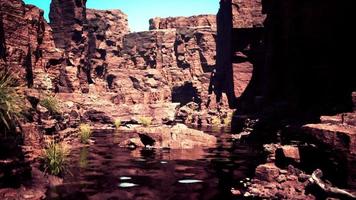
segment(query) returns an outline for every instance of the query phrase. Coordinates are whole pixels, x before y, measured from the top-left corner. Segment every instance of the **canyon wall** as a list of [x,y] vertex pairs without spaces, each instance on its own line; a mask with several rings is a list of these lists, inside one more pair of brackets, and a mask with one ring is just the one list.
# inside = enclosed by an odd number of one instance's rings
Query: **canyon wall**
[[[351,75],[356,71],[349,63],[349,55],[342,50],[335,49],[344,49],[344,44],[352,39],[335,27],[346,27],[349,20],[346,4],[340,3],[336,5],[331,1],[320,2],[316,1],[303,2],[291,1],[286,2],[278,1],[248,1],[230,0],[221,2],[221,6],[218,16],[218,30],[220,50],[218,47],[218,85],[220,89],[228,94],[231,106],[247,112],[255,112],[257,108],[268,109],[287,109],[292,112],[314,113],[317,115],[323,113],[332,113],[350,110],[352,106],[351,93],[355,88],[355,82]],[[264,30],[258,28],[264,26]],[[246,82],[248,86],[244,90]],[[249,64],[244,61],[250,60]]]
[[291,1],[284,3],[281,1],[265,2],[264,9],[268,16],[265,23],[266,31],[266,61],[264,69],[265,76],[264,85],[261,90],[266,102],[285,102],[291,111],[320,114],[333,113],[348,111],[352,109],[351,93],[355,88],[355,80],[352,74],[355,74],[355,67],[350,66],[351,59],[348,52],[345,52],[345,44],[352,40],[350,33],[344,32],[342,27],[347,27],[350,22],[349,5],[345,0],[337,3],[331,0],[321,1],[314,0],[305,2],[295,1]]
[[225,92],[228,98],[230,107],[235,108],[238,106],[237,99],[241,97],[246,88],[256,79],[253,75],[253,70],[259,67],[255,67],[263,64],[263,24],[265,17],[262,13],[262,4],[261,0],[252,1],[230,0],[222,0],[220,3],[220,8],[217,17],[217,30],[218,34],[217,43],[217,71],[213,78],[214,86],[215,84],[215,92],[219,98]]
[[[280,141],[280,135],[284,135],[315,144],[338,155],[334,158],[326,156],[324,160],[333,159],[333,165],[344,169],[332,174],[347,187],[355,188],[355,170],[351,167],[354,163],[356,140],[356,126],[355,97],[356,85],[355,72],[351,52],[348,47],[354,40],[354,31],[349,26],[352,22],[350,2],[344,1],[337,2],[329,0],[324,1],[314,0],[307,1],[289,0],[271,0],[255,1],[221,0],[217,23],[218,30],[217,51],[217,71],[215,78],[216,94],[227,93],[230,107],[236,108],[232,122],[234,132],[240,132],[248,128],[252,129],[250,137],[266,143]],[[251,119],[256,121],[250,128],[248,123]],[[327,167],[318,165],[322,169]]]
[[42,89],[53,89],[55,80],[57,79],[60,66],[63,60],[63,51],[56,48],[53,39],[52,30],[43,17],[43,11],[32,5],[26,5],[20,0],[9,1],[1,0],[0,13],[0,37],[1,35],[0,46],[0,60],[1,70],[5,69],[13,74],[20,83],[32,87]]
[[216,27],[216,16],[214,15],[197,15],[199,16],[183,17],[174,17],[162,18],[158,17],[150,19],[149,22],[149,28],[150,30],[163,29],[182,28],[187,27],[196,27],[203,26]]
[[90,64],[89,41],[88,23],[86,17],[86,0],[68,0],[70,1],[53,0],[51,3],[49,16],[51,24],[50,24],[53,29],[54,40],[56,47],[64,50],[66,55],[67,61],[60,71],[60,81],[57,87],[57,92],[73,92],[79,89],[84,93],[89,93],[90,72],[91,68]]
[[[2,28],[0,33],[5,35],[1,45],[2,62],[19,70],[19,79],[30,87],[40,88],[53,91],[66,100],[71,99],[77,102],[85,102],[79,105],[86,105],[84,110],[90,112],[86,116],[92,115],[93,110],[101,110],[112,118],[123,118],[129,120],[140,115],[155,116],[155,121],[160,122],[165,118],[174,119],[177,109],[183,107],[179,115],[184,121],[193,111],[200,121],[204,118],[203,123],[208,123],[210,114],[216,115],[227,107],[226,100],[216,104],[216,95],[212,92],[211,75],[215,70],[216,56],[216,17],[212,15],[202,15],[189,17],[165,18],[155,18],[150,20],[150,28],[155,30],[135,33],[130,33],[128,26],[128,17],[119,10],[101,10],[87,9],[85,0],[78,1],[72,0],[63,2],[59,0],[53,0],[50,9],[50,27],[44,20],[42,11],[33,6],[27,6],[21,1],[11,2],[3,0],[1,23]],[[7,17],[14,18],[10,12],[19,13],[19,19],[15,23],[10,21]],[[92,99],[97,98],[101,100],[86,102],[87,97],[81,94],[87,94]],[[100,109],[100,104],[106,105]]]

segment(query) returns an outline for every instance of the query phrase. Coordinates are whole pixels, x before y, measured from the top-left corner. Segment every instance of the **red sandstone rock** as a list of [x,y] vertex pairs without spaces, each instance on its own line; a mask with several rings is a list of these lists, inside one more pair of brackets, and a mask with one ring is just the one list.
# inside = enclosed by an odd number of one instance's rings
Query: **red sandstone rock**
[[244,63],[239,63],[233,64],[233,74],[234,90],[235,94],[237,97],[241,96],[247,87],[252,77],[253,66],[252,63],[248,62],[242,62]]
[[88,36],[88,30],[86,16],[86,0],[73,0],[65,1],[53,0],[51,3],[50,12],[49,16],[51,21],[51,26],[53,29],[55,43],[57,48],[64,49],[69,60],[69,65],[79,69],[77,73],[80,88],[73,87],[74,83],[69,81],[64,70],[65,66],[61,69],[60,79],[62,79],[59,84],[60,92],[71,92],[75,90],[81,89],[81,91],[86,93],[89,89],[88,86],[90,79],[90,68]]
[[267,163],[269,164],[260,165],[256,168],[255,175],[257,179],[265,181],[272,181],[279,176],[279,168],[277,167],[272,163]]
[[[251,83],[253,69],[261,67],[261,60],[263,59],[262,42],[264,35],[262,29],[265,17],[262,13],[262,4],[261,0],[254,1],[234,0],[224,1],[226,0],[221,0],[220,4],[221,6],[217,16],[217,25],[218,29],[217,42],[217,64],[216,69],[217,71],[214,78],[214,90],[219,96],[223,93],[226,93],[230,107],[237,108],[237,97],[241,97],[243,94],[249,96],[248,103],[252,103],[253,101],[249,95],[244,93],[247,87]],[[255,69],[253,73],[257,73]]]
[[255,178],[253,178],[247,189],[247,192],[243,195],[246,197],[255,197],[265,199],[297,199],[304,200],[302,199],[312,200],[316,198],[312,195],[306,193],[306,188],[308,181],[309,176],[291,166],[288,167],[289,170],[283,170],[277,167],[272,163],[266,163],[268,164],[263,164],[257,167],[256,172]]
[[150,30],[163,29],[182,28],[187,27],[196,27],[203,26],[216,27],[216,16],[214,15],[197,15],[199,16],[183,17],[174,17],[162,18],[158,17],[150,19],[149,22],[150,24],[149,28]]
[[315,138],[320,142],[334,149],[345,151],[352,153],[356,153],[356,131],[355,127],[351,126],[343,125],[321,124],[307,124],[302,127],[302,130],[307,134]]
[[[191,129],[186,126],[182,124],[178,124],[172,127],[165,126],[157,127],[147,127],[149,128],[142,127],[138,127],[133,130],[142,135],[149,140],[153,141],[150,146],[157,148],[183,149],[191,149],[196,147],[200,147],[209,148],[215,147],[216,143],[216,137],[194,129]],[[132,138],[127,141],[123,141],[122,145],[125,146],[128,144],[135,144],[135,146],[142,146],[142,144],[145,144],[143,137],[138,137],[136,138]]]
[[[298,163],[299,163],[301,158],[300,157],[299,148],[294,146],[288,145],[284,145],[277,149],[276,155],[277,157],[277,161],[275,162],[279,162],[278,158],[279,159],[280,159],[288,161],[288,160],[291,161]],[[278,155],[279,154],[281,155]]]
[[102,10],[86,9],[86,18],[88,22],[89,36],[89,48],[91,61],[92,65],[91,76],[94,80],[96,85],[100,84],[104,84],[102,80],[105,75],[108,68],[115,68],[119,67],[122,60],[120,52],[123,47],[123,36],[129,33],[128,22],[128,16],[119,10]]
[[247,28],[262,27],[266,16],[262,13],[262,0],[247,1],[245,0],[232,0],[232,8],[233,24],[233,28]]
[[356,92],[353,92],[352,95],[353,107],[353,111],[356,112]]
[[29,87],[33,87],[41,89],[48,89],[53,90],[54,82],[58,75],[58,69],[60,64],[61,64],[63,52],[55,48],[52,36],[52,30],[44,19],[43,16],[43,11],[34,6],[24,4],[21,0],[9,1],[1,0],[0,11],[0,20],[1,50],[0,63],[2,63],[0,67],[2,69],[6,68],[10,69],[21,83],[25,83]]

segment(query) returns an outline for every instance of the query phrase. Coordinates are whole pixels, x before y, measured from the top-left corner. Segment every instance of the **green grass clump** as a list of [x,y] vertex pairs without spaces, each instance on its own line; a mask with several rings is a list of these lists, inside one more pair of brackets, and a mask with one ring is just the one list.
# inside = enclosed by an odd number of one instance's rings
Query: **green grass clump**
[[81,142],[84,144],[87,144],[89,141],[89,139],[92,133],[90,125],[86,124],[80,124],[79,129]]
[[226,126],[227,127],[231,126],[232,116],[233,118],[232,114],[233,115],[232,113],[228,113],[226,117],[223,119],[225,127]]
[[214,126],[220,126],[221,124],[221,120],[218,116],[214,116],[213,118],[212,116],[211,125]]
[[143,125],[145,127],[147,127],[151,125],[152,123],[152,118],[151,117],[147,117],[143,116],[139,118],[139,123]]
[[60,112],[60,108],[59,103],[55,96],[47,95],[49,96],[47,96],[40,100],[40,105],[44,107],[50,112],[53,114],[59,114]]
[[68,154],[66,149],[60,144],[54,142],[50,142],[44,151],[43,159],[44,159],[45,172],[47,172],[53,175],[59,175],[65,171],[66,163]]
[[118,129],[119,129],[122,124],[122,121],[119,119],[115,119],[114,124],[117,130]]
[[7,130],[9,130],[14,123],[14,122],[23,110],[22,104],[23,106],[24,104],[23,99],[17,92],[17,88],[12,85],[14,85],[16,81],[12,78],[11,74],[4,72],[0,72],[0,127],[2,123],[4,125],[5,125]]

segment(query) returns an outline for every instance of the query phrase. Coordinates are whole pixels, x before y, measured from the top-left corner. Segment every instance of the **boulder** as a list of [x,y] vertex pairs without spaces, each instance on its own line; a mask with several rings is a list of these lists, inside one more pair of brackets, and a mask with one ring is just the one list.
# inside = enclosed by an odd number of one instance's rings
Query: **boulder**
[[216,137],[205,133],[201,131],[189,128],[182,124],[178,124],[173,126],[147,127],[135,127],[132,131],[139,133],[137,137],[131,138],[122,142],[121,141],[121,146],[126,146],[132,144],[139,147],[143,145],[152,146],[155,148],[185,149],[192,149],[197,147],[202,148],[210,148],[215,147],[217,141]]
[[327,124],[307,124],[302,127],[302,131],[303,131],[308,135],[317,140],[318,142],[323,144],[333,149],[338,150],[344,151],[352,153],[356,153],[356,128],[352,126],[343,125]]
[[280,173],[280,169],[272,163],[268,163],[266,164],[260,165],[256,168],[255,175],[256,178],[263,181],[273,181],[278,177]]
[[283,145],[285,146],[282,146],[276,150],[276,163],[281,163],[279,164],[287,165],[291,163],[300,163],[301,160],[300,155],[299,148],[295,146],[287,145]]

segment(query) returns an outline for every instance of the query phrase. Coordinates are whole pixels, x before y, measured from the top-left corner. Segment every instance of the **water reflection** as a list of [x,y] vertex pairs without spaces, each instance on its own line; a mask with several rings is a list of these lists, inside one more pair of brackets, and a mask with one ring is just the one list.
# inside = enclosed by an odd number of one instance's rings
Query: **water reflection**
[[88,159],[89,151],[87,146],[85,146],[81,148],[79,156],[79,164],[80,168],[86,168],[88,165]]
[[[49,191],[48,199],[144,199],[157,200],[162,199],[166,200],[171,199],[201,200],[208,199],[233,199],[230,193],[231,187],[238,188],[239,181],[252,175],[255,167],[261,158],[258,149],[252,145],[242,144],[234,144],[227,134],[220,135],[217,148],[207,149],[174,150],[164,149],[139,149],[131,150],[119,147],[118,142],[121,141],[112,137],[129,137],[131,133],[120,133],[119,135],[108,132],[101,132],[99,133],[94,133],[95,145],[74,150],[71,154],[71,161],[70,170],[73,174],[64,177],[64,184]],[[212,134],[222,134],[213,132]],[[79,162],[79,166],[74,164]]]

